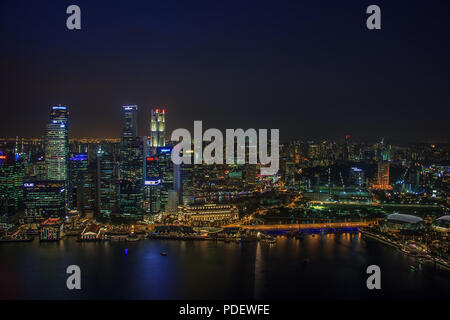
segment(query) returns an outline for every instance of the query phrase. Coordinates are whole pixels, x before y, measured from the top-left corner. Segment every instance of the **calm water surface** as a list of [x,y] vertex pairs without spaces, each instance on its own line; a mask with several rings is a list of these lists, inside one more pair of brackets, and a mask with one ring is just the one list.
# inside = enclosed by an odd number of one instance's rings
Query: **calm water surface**
[[[418,261],[378,242],[362,239],[358,233],[306,236],[302,241],[279,236],[277,245],[271,246],[261,243],[232,243],[199,241],[151,240],[132,242],[77,243],[73,238],[58,242],[0,243],[0,299],[255,299],[364,299],[368,298],[407,299],[450,299],[450,271],[442,270],[431,264],[425,264],[416,272],[410,272],[410,265],[418,266]],[[366,267],[372,264],[380,265],[382,275],[382,289],[376,292],[366,289]],[[79,265],[82,271],[82,290],[67,290],[65,269],[72,264]],[[160,251],[166,251],[168,256],[161,256]],[[310,263],[303,263],[307,257]]]

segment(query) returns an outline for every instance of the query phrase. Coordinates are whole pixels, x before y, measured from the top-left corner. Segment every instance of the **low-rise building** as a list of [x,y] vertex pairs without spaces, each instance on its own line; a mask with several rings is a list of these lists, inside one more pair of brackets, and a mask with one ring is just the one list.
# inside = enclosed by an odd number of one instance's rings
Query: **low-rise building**
[[56,241],[61,239],[64,235],[64,225],[63,221],[59,218],[51,218],[44,220],[41,224],[39,230],[40,240],[43,241]]
[[101,233],[102,235],[101,228],[96,224],[93,223],[85,227],[81,234],[81,239],[84,240],[97,240],[101,238]]
[[182,213],[184,214],[184,218],[193,225],[222,225],[234,222],[238,219],[238,210],[235,205],[225,204],[208,204],[204,205],[198,205],[188,206],[182,207]]

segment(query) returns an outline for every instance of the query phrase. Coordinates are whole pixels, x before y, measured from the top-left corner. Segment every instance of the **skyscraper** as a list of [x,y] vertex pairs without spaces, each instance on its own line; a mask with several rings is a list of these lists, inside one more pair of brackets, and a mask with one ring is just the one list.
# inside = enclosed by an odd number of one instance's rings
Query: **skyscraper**
[[123,122],[119,161],[119,176],[120,182],[119,186],[120,202],[120,213],[123,217],[140,218],[143,212],[142,207],[143,198],[144,162],[143,158],[144,150],[142,140],[137,137],[137,106],[123,106],[122,109]]
[[158,163],[158,154],[153,156],[146,156],[146,170],[144,192],[145,190],[145,209],[148,214],[154,213],[158,213],[161,209],[161,200],[162,186],[161,182],[162,180],[162,176],[161,169]]
[[378,172],[377,181],[379,185],[389,185],[389,162],[385,161],[382,161],[378,162]]
[[68,200],[68,205],[71,210],[82,210],[81,206],[82,200],[82,191],[84,183],[84,179],[85,175],[88,171],[88,154],[84,153],[70,153],[69,162],[69,177]]
[[117,190],[118,186],[115,167],[116,165],[114,155],[107,152],[103,150],[100,146],[97,152],[97,193],[98,191],[97,200],[97,207],[101,216],[106,218],[116,211],[117,197]]
[[152,109],[151,112],[150,135],[150,147],[165,147],[165,109]]
[[376,189],[386,190],[390,190],[393,188],[392,187],[389,183],[389,173],[390,163],[387,161],[382,160],[378,162],[378,164],[377,183],[373,185],[373,188]]
[[138,107],[135,105],[130,105],[126,106],[122,106],[122,122],[123,123],[122,130],[122,142],[134,141],[137,137],[137,113]]
[[45,141],[45,158],[47,169],[47,179],[53,181],[67,181],[68,175],[68,117],[69,113],[66,106],[58,105],[52,107],[50,115],[50,121],[47,126]]
[[23,156],[14,156],[18,154],[8,153],[3,153],[0,149],[0,213],[6,213],[13,214],[20,208],[23,201],[23,184],[25,177],[25,173],[26,161]]

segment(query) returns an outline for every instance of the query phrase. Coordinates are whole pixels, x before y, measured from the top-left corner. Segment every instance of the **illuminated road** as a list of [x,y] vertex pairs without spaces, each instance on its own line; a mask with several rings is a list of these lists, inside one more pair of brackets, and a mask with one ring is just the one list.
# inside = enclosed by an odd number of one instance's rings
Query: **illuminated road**
[[243,229],[252,230],[298,230],[311,229],[334,228],[345,228],[366,227],[375,224],[375,221],[370,221],[364,222],[334,222],[324,223],[302,224],[285,224],[263,225],[247,225],[233,224],[226,227],[239,227]]
[[298,196],[294,198],[294,200],[285,207],[290,208],[295,208],[295,206],[296,202],[300,201],[303,197],[303,195],[298,195]]
[[394,207],[415,208],[425,208],[430,209],[434,208],[438,208],[440,207],[436,205],[420,204],[412,204],[382,203],[384,204],[374,202],[370,203],[352,202],[344,202],[338,203],[340,202],[318,201],[309,201],[308,203],[311,205],[345,205],[356,206],[377,207]]

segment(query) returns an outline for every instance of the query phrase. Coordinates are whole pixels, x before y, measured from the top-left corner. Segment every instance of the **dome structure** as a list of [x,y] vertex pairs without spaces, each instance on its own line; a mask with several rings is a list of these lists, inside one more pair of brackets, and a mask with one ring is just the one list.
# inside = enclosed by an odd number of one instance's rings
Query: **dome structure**
[[394,213],[387,216],[387,220],[391,222],[396,222],[403,223],[414,224],[419,223],[425,221],[421,218],[416,216],[411,215]]

